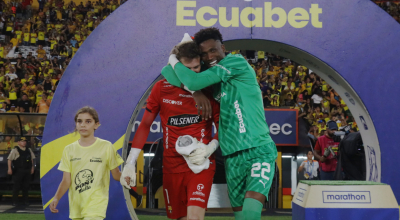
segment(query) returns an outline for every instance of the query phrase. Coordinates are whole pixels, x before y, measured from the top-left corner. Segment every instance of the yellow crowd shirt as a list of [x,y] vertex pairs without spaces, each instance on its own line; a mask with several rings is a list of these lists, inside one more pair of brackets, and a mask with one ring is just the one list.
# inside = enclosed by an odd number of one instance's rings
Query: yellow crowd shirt
[[30,37],[30,33],[24,33],[24,42],[29,42]]
[[20,42],[21,39],[22,31],[18,30],[16,31],[15,32],[16,36],[17,34],[17,38]]
[[72,47],[72,58],[74,56],[78,49],[79,48]]
[[9,92],[9,99],[12,100],[17,100],[17,94],[15,90],[13,89],[12,88]]
[[15,24],[11,23],[7,23],[7,26],[6,31],[12,31],[13,29],[13,25]]
[[18,44],[19,40],[16,38],[12,38],[10,41],[11,44],[12,42],[13,46],[14,47],[18,46]]
[[40,32],[42,31],[38,32],[38,40],[45,40],[45,32]]
[[265,57],[265,52],[263,51],[259,51],[257,52],[258,58],[259,59],[264,59]]
[[32,33],[30,34],[31,36],[31,43],[36,43],[37,34],[36,33]]
[[35,104],[37,105],[40,100],[42,100],[42,97],[43,91],[41,91],[37,90],[36,96],[36,100]]
[[306,91],[307,89],[309,96],[311,94],[312,90],[313,83],[306,83]]
[[0,58],[4,58],[4,53],[3,55],[4,51],[4,47],[0,47]]
[[54,24],[47,24],[47,31],[48,31],[53,28],[54,28]]
[[56,46],[57,42],[58,41],[54,40],[49,41],[51,42],[51,49],[55,48],[54,47],[55,44]]
[[94,217],[96,216],[105,218],[109,197],[110,171],[117,167],[124,162],[120,156],[113,147],[111,142],[98,138],[92,145],[85,147],[81,146],[78,141],[75,142],[65,147],[61,161],[58,169],[71,174],[71,185],[68,193],[70,213],[69,218],[73,219],[75,218]]
[[350,109],[347,107],[347,106],[345,102],[344,103],[343,99],[340,100],[341,105],[346,105],[346,106],[345,106],[342,108],[346,111]]
[[303,80],[304,80],[304,79],[306,75],[306,73],[304,72],[298,72],[299,76],[300,79]]
[[291,78],[292,76],[292,68],[291,67],[287,67],[284,69],[285,73],[286,71]]
[[56,14],[58,20],[62,20],[62,14],[60,10],[58,10],[57,9]]

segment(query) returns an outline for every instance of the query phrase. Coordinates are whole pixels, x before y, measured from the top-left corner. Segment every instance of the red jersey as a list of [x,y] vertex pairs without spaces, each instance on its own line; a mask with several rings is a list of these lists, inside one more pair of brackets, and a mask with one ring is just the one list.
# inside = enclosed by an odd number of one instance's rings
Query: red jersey
[[[334,151],[337,156],[338,152],[338,148],[339,142],[334,142],[333,139],[325,135],[319,137],[315,147],[315,150],[319,150],[321,153],[321,155],[323,155],[325,151],[325,149],[329,147],[330,146],[332,146],[332,150]],[[337,161],[338,160],[331,155],[333,154],[331,154],[326,158],[325,162],[319,162],[320,168],[321,166],[322,171],[329,172],[337,170],[336,169]]]
[[[212,122],[214,122],[218,129],[219,114],[220,108],[218,103],[213,98],[209,97],[211,103],[213,114],[213,120],[203,120],[201,116],[198,115],[195,101],[190,92],[170,84],[165,80],[161,80],[155,84],[147,101],[146,110],[154,114],[160,113],[161,123],[162,123],[164,147],[163,160],[163,173],[179,173],[191,171],[183,157],[175,150],[175,144],[178,137],[185,135],[189,135],[195,138],[202,143],[207,144],[212,140]],[[211,163],[210,168],[215,169],[215,159],[213,154],[210,158]]]

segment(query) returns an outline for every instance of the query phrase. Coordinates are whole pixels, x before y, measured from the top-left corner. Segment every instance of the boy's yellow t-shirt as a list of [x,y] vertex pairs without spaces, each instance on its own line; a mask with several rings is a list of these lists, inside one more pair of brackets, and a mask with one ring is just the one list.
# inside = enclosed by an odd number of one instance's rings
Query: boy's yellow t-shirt
[[70,219],[96,216],[105,218],[109,197],[110,171],[117,167],[124,162],[113,146],[111,142],[99,138],[90,146],[84,147],[79,144],[79,140],[65,147],[58,169],[71,174],[71,185],[68,193],[70,214],[68,215]]

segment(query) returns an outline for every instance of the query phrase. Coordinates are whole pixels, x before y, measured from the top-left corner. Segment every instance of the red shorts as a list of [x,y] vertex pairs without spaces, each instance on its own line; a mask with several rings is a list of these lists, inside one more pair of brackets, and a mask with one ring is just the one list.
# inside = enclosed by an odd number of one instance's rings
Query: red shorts
[[206,208],[208,202],[209,196],[211,189],[215,172],[215,169],[210,168],[203,171],[198,174],[195,174],[191,171],[182,173],[164,173],[163,178],[163,190],[166,209],[168,218],[173,219],[177,219],[181,217],[187,216],[187,206],[197,206],[202,208]]

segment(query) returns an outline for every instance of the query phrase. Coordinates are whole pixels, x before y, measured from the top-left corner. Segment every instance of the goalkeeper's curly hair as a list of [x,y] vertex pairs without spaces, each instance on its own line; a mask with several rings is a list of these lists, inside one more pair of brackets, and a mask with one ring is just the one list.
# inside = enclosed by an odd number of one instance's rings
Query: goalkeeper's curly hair
[[176,49],[178,50],[177,55],[176,53],[176,58],[179,60],[184,57],[189,59],[193,59],[199,57],[200,57],[201,53],[200,49],[195,42],[191,41],[189,42],[187,42],[179,44]]
[[198,46],[199,45],[202,44],[201,43],[210,39],[218,40],[222,43],[223,43],[223,39],[219,29],[215,28],[216,27],[212,27],[210,28],[202,29],[194,35],[194,40]]

